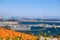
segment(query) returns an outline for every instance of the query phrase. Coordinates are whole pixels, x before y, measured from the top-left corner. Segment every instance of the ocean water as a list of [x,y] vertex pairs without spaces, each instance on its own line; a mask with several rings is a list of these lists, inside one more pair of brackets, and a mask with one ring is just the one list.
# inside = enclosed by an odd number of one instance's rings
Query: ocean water
[[[30,27],[32,28],[30,29],[34,31],[30,31],[36,35],[40,34],[41,32],[43,36],[45,32],[47,36],[51,35],[54,36],[58,36],[58,35],[60,32],[60,28],[48,28],[36,27]],[[36,31],[36,29],[37,29],[37,30]],[[41,30],[40,31],[40,29],[41,29]]]
[[[52,35],[52,36],[56,36],[60,35],[60,28],[56,27],[58,28],[46,28],[38,26],[37,27],[31,26],[31,30],[29,31],[23,31],[26,33],[31,33],[35,35],[39,35],[40,34],[44,36],[44,34],[45,32],[47,36]],[[39,24],[47,24],[51,25],[55,24],[56,25],[60,25],[60,23],[56,22],[21,22],[18,24],[23,24],[27,25],[31,24],[30,25],[36,24],[34,25]]]
[[51,25],[55,24],[56,25],[60,25],[60,22],[19,22],[19,24],[25,24],[26,25],[31,24],[29,25],[38,24],[47,24]]

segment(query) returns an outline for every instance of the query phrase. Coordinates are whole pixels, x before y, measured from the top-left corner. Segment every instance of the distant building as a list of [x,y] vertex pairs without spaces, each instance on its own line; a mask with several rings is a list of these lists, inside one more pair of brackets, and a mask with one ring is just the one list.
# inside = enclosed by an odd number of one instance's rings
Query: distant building
[[25,25],[21,25],[17,22],[19,21],[0,21],[0,27],[9,26],[9,28],[13,30],[16,30],[19,31],[17,30],[24,31],[30,30],[30,27],[28,27]]

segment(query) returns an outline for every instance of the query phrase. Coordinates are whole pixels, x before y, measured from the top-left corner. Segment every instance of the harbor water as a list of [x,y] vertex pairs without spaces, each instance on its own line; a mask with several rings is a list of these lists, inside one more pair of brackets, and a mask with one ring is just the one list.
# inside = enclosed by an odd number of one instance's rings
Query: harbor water
[[[53,28],[46,27],[48,28],[38,26],[34,27],[36,26],[31,26],[31,30],[29,31],[23,31],[26,33],[31,33],[35,35],[40,35],[38,34],[44,35],[45,32],[47,36],[52,35],[52,36],[56,36],[60,35],[60,27],[55,28],[51,27]],[[58,22],[20,22],[20,24],[29,25],[31,25],[36,24],[34,25],[39,24],[44,24],[53,25],[54,24],[58,26],[59,24],[60,26],[60,23]]]

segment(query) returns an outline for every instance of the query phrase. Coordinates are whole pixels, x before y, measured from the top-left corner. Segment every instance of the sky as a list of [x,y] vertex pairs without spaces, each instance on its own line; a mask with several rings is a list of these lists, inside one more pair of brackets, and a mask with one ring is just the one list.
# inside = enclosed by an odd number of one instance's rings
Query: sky
[[26,17],[39,17],[50,16],[48,17],[53,16],[51,17],[55,16],[53,17],[60,16],[60,0],[0,0],[0,16],[9,17],[9,16],[13,16]]

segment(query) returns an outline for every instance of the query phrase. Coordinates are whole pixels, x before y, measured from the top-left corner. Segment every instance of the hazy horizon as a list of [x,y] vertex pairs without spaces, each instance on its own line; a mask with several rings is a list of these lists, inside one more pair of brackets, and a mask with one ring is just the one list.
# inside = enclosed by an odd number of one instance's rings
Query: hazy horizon
[[3,16],[8,17],[13,16],[26,17],[42,17],[47,16],[56,17],[60,17],[60,0],[0,0],[0,16]]

